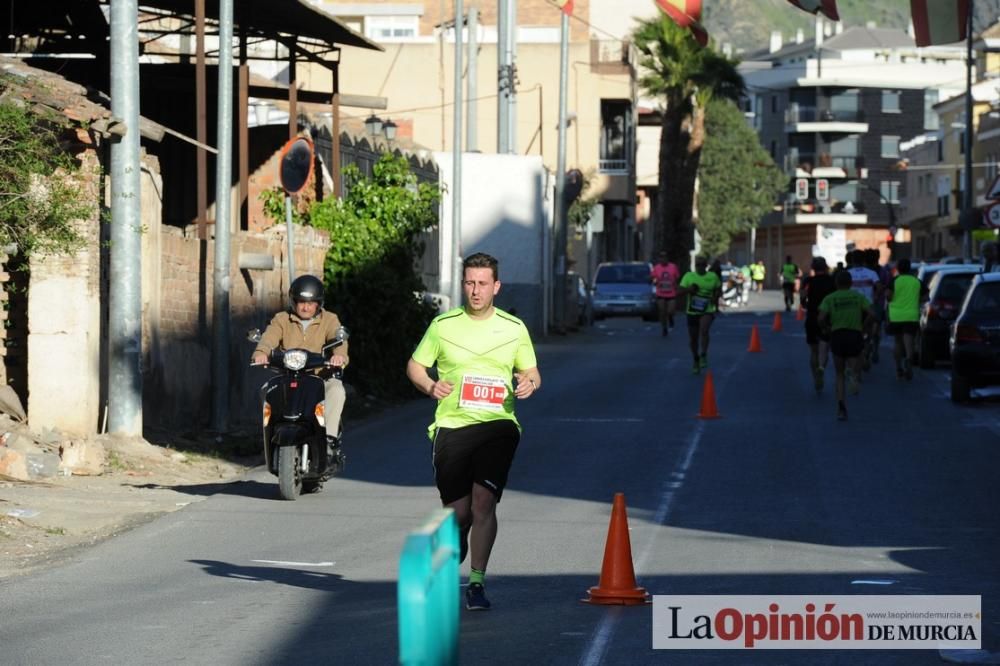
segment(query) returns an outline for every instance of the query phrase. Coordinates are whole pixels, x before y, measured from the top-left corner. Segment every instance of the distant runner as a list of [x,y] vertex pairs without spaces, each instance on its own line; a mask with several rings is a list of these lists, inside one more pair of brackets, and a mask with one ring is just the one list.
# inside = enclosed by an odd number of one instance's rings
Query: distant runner
[[697,374],[708,366],[709,331],[717,311],[716,305],[721,289],[721,280],[716,273],[707,270],[708,262],[705,257],[698,257],[695,262],[695,271],[688,271],[681,280],[678,296],[688,296],[686,309],[690,347],[693,358],[692,374]]
[[675,263],[669,261],[667,251],[660,251],[658,255],[657,263],[653,266],[652,277],[655,287],[655,292],[662,335],[667,337],[669,330],[673,329],[677,286],[680,279],[679,269]]
[[858,394],[860,372],[859,363],[864,344],[862,332],[870,322],[873,316],[869,300],[851,288],[852,282],[851,273],[846,270],[837,273],[835,279],[837,290],[825,297],[819,307],[819,325],[830,327],[830,345],[834,358],[836,373],[837,418],[842,421],[847,420],[847,411],[845,399],[845,382],[849,392],[853,395]]

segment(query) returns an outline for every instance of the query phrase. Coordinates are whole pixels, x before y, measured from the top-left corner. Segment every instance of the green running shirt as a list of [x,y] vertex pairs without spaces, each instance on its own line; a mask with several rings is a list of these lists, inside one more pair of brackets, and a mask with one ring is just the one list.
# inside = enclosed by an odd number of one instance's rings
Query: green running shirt
[[479,320],[469,317],[463,308],[457,308],[438,316],[432,321],[412,356],[413,360],[426,367],[437,365],[438,378],[453,385],[453,393],[438,402],[433,422],[427,431],[432,440],[438,427],[459,428],[474,424],[504,419],[511,420],[521,429],[514,413],[513,372],[537,367],[537,361],[528,330],[521,320],[499,309],[488,319]]
[[695,290],[688,293],[686,313],[692,315],[712,314],[716,311],[715,298],[717,290],[721,289],[721,280],[715,272],[709,271],[700,276],[696,271],[689,271],[681,278],[680,287],[685,288],[694,286]]
[[921,286],[919,279],[911,275],[899,275],[894,280],[891,287],[892,293],[892,299],[888,304],[889,316],[889,321],[897,323],[919,321],[919,313]]
[[864,311],[870,308],[871,304],[865,296],[851,289],[838,289],[825,297],[819,307],[819,312],[828,314],[832,331],[843,330],[851,330],[862,331]]

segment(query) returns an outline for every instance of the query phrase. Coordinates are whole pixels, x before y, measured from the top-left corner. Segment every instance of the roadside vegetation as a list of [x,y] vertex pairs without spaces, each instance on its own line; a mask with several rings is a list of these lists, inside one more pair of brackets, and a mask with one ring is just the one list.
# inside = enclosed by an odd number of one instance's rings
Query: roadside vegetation
[[[351,332],[348,380],[363,392],[381,399],[392,399],[412,395],[413,390],[404,373],[406,362],[430,321],[437,313],[436,306],[420,298],[426,288],[420,277],[419,265],[427,232],[437,223],[438,189],[432,185],[418,182],[405,158],[385,153],[374,166],[371,178],[365,178],[354,164],[344,170],[345,194],[342,199],[331,198],[313,204],[308,213],[298,215],[295,222],[330,231],[331,245],[325,263],[326,308],[335,311]],[[264,193],[266,212],[277,221],[285,221],[281,190]]]
[[[77,249],[82,241],[73,223],[89,215],[94,203],[84,197],[71,176],[79,167],[77,160],[66,148],[63,139],[68,128],[68,121],[62,124],[53,119],[40,117],[27,107],[10,101],[0,102],[0,248],[5,248],[7,254],[18,253],[25,257],[33,254],[66,253]],[[5,87],[3,77],[0,77],[0,91]]]

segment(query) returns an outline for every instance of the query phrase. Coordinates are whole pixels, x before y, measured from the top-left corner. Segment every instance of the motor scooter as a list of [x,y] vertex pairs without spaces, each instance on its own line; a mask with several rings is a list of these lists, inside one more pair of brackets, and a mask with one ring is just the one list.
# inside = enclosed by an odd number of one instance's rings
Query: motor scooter
[[[342,369],[331,366],[328,360],[332,351],[346,342],[349,337],[348,329],[340,327],[333,341],[323,347],[322,353],[316,353],[303,349],[273,349],[264,367],[275,373],[260,389],[262,411],[265,463],[270,472],[278,477],[280,496],[286,500],[294,500],[301,494],[316,492],[322,488],[323,482],[342,470],[345,462],[342,452],[328,450],[325,426],[325,395],[324,380],[329,377],[342,378]],[[257,328],[248,333],[248,339],[254,342],[260,341],[261,333]]]

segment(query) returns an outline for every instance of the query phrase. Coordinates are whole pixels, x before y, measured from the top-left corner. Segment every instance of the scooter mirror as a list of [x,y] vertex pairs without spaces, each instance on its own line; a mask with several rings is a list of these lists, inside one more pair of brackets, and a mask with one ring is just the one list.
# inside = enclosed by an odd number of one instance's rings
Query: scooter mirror
[[345,327],[342,326],[337,329],[335,336],[335,339],[339,341],[345,341],[349,339],[350,335],[349,330]]
[[262,336],[261,331],[255,328],[248,330],[247,335],[247,340],[254,342],[259,342]]

